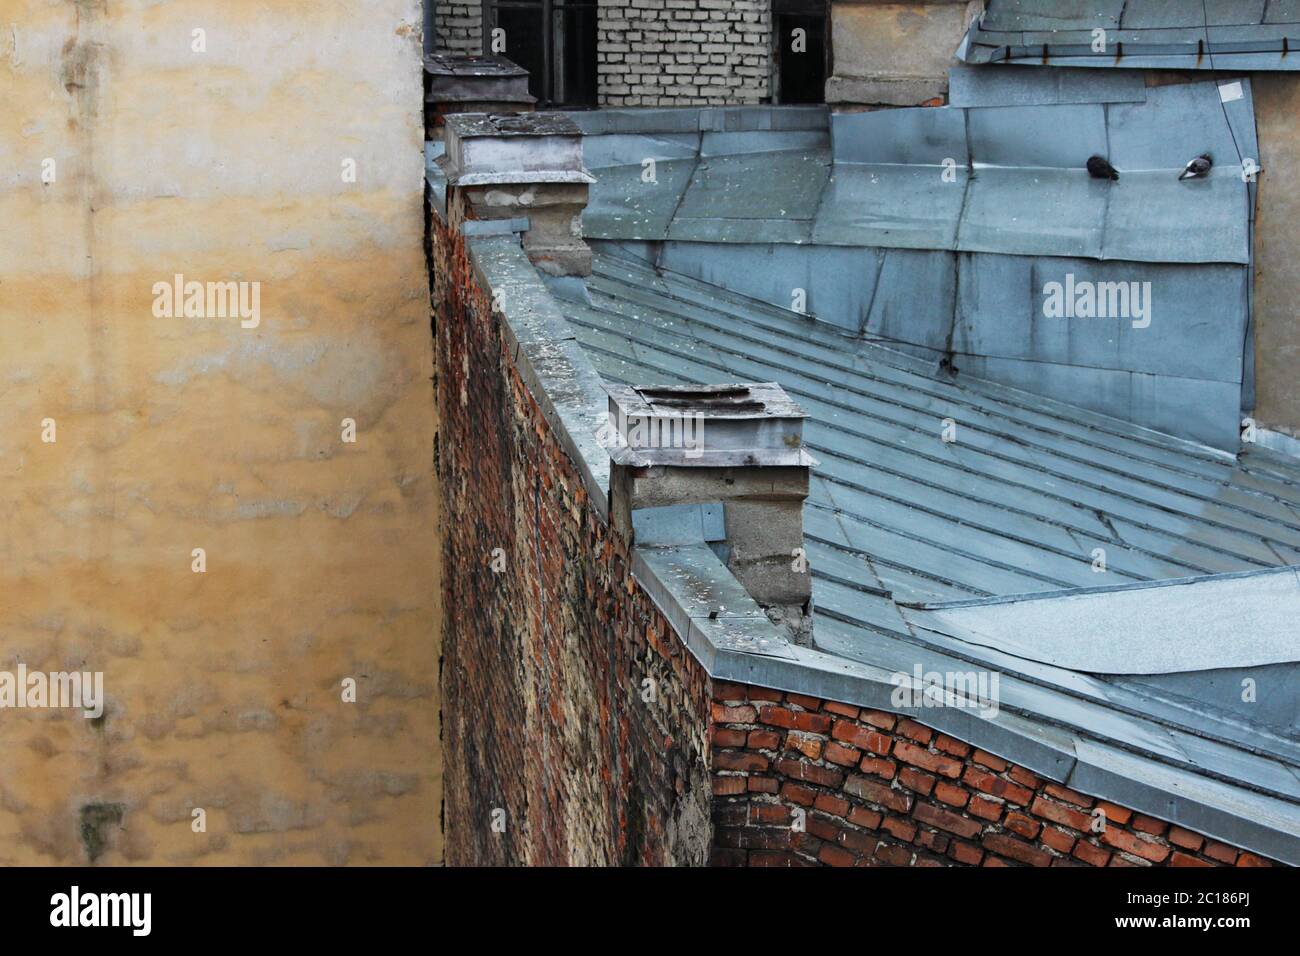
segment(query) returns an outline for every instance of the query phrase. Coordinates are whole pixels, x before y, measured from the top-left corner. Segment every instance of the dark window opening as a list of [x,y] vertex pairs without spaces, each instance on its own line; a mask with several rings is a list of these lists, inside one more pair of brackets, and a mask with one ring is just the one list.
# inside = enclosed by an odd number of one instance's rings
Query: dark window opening
[[824,103],[827,70],[827,21],[825,4],[814,0],[774,0],[774,44],[776,60],[776,101],[785,104]]
[[484,7],[484,53],[503,55],[529,72],[529,92],[537,98],[539,106],[585,107],[598,105],[596,56],[597,36],[597,3],[593,0],[487,0]]

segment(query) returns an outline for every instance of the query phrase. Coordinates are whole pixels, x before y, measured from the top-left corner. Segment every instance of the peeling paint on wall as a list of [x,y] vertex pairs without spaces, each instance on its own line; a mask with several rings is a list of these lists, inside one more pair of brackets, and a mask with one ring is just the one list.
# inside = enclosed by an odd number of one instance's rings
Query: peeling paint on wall
[[[437,673],[438,535],[432,470],[435,418],[427,272],[422,250],[421,6],[416,1],[254,3],[0,1],[0,61],[6,109],[0,115],[0,222],[21,224],[0,234],[0,516],[0,668],[103,671],[107,708],[98,723],[66,710],[0,710],[0,864],[427,864],[441,859]],[[261,321],[155,315],[153,286],[178,274],[197,281],[259,283]],[[343,679],[355,680],[356,703],[343,701]]]

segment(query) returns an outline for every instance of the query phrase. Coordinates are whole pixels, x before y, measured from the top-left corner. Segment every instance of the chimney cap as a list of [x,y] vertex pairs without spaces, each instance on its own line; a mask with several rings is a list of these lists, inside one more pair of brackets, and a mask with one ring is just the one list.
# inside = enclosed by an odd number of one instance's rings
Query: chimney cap
[[448,180],[459,186],[542,183],[592,183],[596,180],[583,167],[582,132],[572,120],[560,113],[530,112],[503,114],[471,113],[449,114],[445,120]]
[[662,465],[685,467],[807,467],[817,463],[802,447],[802,426],[807,415],[776,382],[657,386],[605,385],[609,398],[609,420],[603,430],[604,443],[615,463],[634,467]]
[[461,138],[520,136],[582,136],[581,130],[574,121],[562,113],[550,112],[528,112],[524,113],[464,113],[449,115],[445,123]]
[[517,103],[529,109],[537,100],[528,93],[529,74],[526,70],[509,60],[499,56],[465,57],[435,54],[424,57],[424,69],[428,79],[427,100],[434,103],[500,104],[504,108]]
[[498,56],[459,56],[444,54],[431,54],[424,57],[424,65],[425,71],[432,74],[452,76],[478,76],[511,77],[528,76],[528,71],[508,59]]

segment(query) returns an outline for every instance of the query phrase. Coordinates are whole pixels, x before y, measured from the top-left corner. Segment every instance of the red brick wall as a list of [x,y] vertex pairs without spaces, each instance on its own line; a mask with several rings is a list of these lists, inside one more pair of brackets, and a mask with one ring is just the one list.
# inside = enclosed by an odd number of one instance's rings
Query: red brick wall
[[[443,638],[444,816],[448,864],[644,864],[706,862],[709,848],[707,718],[711,690],[707,676],[631,576],[627,545],[608,529],[511,360],[500,322],[470,269],[463,238],[434,222],[431,251],[435,288],[440,427],[438,461],[444,515]],[[495,574],[490,564],[494,549],[503,549],[504,570]],[[504,813],[505,831],[493,830],[493,811]],[[654,700],[646,701],[647,679],[653,682]]]
[[[904,717],[771,690],[715,682],[712,718],[715,865],[784,866],[943,866],[947,865],[1120,866],[1270,866],[1270,862],[1161,821],[1069,790]],[[1093,812],[1098,806],[1105,812],[1105,832],[1093,833]],[[802,832],[794,826],[798,810],[804,813]]]

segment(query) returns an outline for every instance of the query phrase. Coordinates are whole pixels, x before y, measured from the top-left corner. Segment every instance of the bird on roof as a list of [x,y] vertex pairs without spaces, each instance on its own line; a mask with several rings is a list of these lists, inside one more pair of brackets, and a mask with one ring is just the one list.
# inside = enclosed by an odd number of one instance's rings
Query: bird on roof
[[1119,174],[1114,168],[1103,156],[1093,155],[1087,160],[1086,167],[1088,172],[1092,178],[1105,179],[1116,181],[1119,179]]
[[1213,165],[1213,161],[1211,155],[1207,153],[1199,156],[1189,161],[1182,172],[1178,177],[1180,181],[1185,179],[1194,178],[1202,178],[1207,175]]

